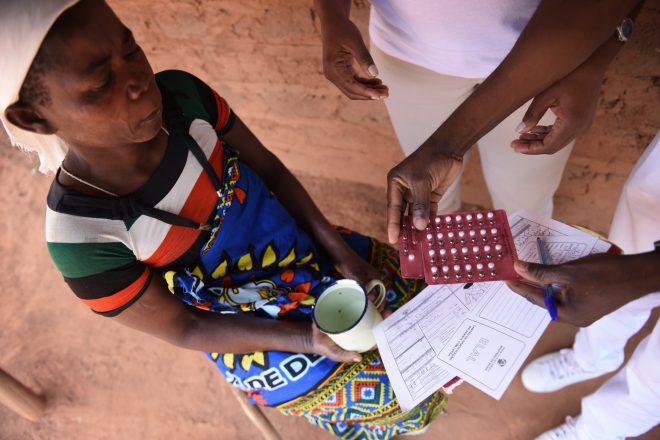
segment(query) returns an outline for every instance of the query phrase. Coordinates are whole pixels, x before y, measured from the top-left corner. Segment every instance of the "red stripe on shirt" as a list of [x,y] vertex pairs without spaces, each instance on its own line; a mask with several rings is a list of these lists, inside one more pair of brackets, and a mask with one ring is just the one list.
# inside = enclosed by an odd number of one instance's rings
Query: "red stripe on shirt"
[[215,131],[220,131],[227,123],[229,119],[230,111],[229,107],[225,99],[221,97],[214,91],[213,93],[216,103],[218,118],[215,127],[214,126]]
[[125,288],[107,297],[96,299],[80,299],[93,310],[100,313],[112,311],[125,305],[135,298],[144,288],[149,277],[150,271],[150,267],[145,267],[144,271],[140,277]]
[[[194,243],[200,234],[199,230],[187,227],[172,225],[164,239],[154,253],[142,262],[157,267],[162,267],[174,261],[186,252]],[[202,171],[191,192],[181,210],[179,215],[193,220],[199,223],[206,223],[217,203],[218,197],[216,190],[206,172]],[[222,143],[218,140],[209,160],[218,177],[222,177],[223,151]]]

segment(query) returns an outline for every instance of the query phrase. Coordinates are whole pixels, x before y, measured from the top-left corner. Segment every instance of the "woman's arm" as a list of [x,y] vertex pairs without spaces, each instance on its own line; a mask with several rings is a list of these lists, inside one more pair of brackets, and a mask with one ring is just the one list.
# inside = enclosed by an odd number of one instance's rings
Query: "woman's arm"
[[391,170],[388,175],[388,235],[391,242],[396,242],[399,234],[401,214],[409,202],[416,228],[422,230],[427,226],[431,202],[437,201],[458,176],[463,156],[472,145],[515,110],[576,70],[595,54],[593,61],[597,64],[611,56],[611,39],[622,19],[628,15],[640,0],[586,0],[577,2],[566,0],[542,0],[511,51],[498,67],[439,127],[416,151]]
[[162,277],[154,275],[144,294],[132,305],[114,318],[117,322],[132,328],[149,334],[179,347],[200,351],[227,353],[247,353],[257,351],[282,351],[298,353],[314,353],[323,355],[333,360],[341,362],[360,361],[360,354],[344,351],[336,345],[325,335],[315,330],[314,326],[308,322],[296,322],[263,318],[239,314],[233,315],[212,313],[187,306],[169,291]]
[[302,185],[275,155],[264,147],[259,140],[237,116],[235,122],[230,131],[222,136],[223,140],[240,152],[242,161],[248,164],[264,181],[267,186],[299,224],[326,253],[332,260],[342,274],[364,283],[378,276],[378,272],[365,262],[351,249],[330,224],[314,203]]

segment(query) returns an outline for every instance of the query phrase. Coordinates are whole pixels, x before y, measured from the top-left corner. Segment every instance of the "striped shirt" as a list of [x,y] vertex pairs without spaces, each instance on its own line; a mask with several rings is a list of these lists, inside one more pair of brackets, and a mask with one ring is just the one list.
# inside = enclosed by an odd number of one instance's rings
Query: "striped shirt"
[[[46,220],[46,239],[51,258],[73,292],[95,312],[107,316],[115,316],[136,301],[146,289],[154,270],[160,271],[170,267],[187,267],[195,262],[201,245],[208,237],[208,233],[197,229],[169,224],[145,215],[122,220],[99,218],[83,205],[63,207],[63,197],[81,194],[60,184],[58,171],[48,194]],[[199,223],[206,223],[212,216],[218,197],[209,176],[185,145],[176,145],[170,138],[162,161],[149,179],[135,194],[140,203],[187,218]],[[198,143],[217,175],[222,175],[223,147],[219,137],[231,129],[235,117],[224,99],[193,75],[180,71],[164,71],[155,75],[159,86],[166,87],[182,110],[190,135]]]

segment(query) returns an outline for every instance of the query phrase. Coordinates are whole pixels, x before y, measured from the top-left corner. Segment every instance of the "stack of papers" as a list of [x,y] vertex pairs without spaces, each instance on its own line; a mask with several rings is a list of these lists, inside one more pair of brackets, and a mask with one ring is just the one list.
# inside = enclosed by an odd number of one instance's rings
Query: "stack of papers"
[[[374,332],[380,353],[402,410],[410,410],[457,375],[496,399],[500,399],[534,346],[540,338],[550,321],[547,311],[529,302],[508,288],[504,282],[491,282],[429,286],[375,328]],[[536,237],[544,237],[551,264],[558,264],[595,253],[606,252],[610,247],[609,243],[567,225],[520,210],[508,217],[519,258],[526,261],[540,262],[536,244]]]

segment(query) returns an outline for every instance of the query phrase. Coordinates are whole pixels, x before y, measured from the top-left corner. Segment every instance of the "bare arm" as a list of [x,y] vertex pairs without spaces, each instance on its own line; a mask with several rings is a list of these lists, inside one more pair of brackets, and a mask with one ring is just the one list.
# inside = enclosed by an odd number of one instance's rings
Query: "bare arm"
[[143,295],[136,302],[113,319],[121,324],[151,335],[174,345],[192,350],[225,353],[244,353],[273,350],[300,353],[315,353],[323,355],[340,362],[358,361],[361,357],[356,353],[344,351],[333,343],[327,336],[317,331],[313,325],[308,322],[295,322],[262,318],[242,314],[230,315],[203,311],[187,306],[169,291],[161,276],[153,276],[149,286]]
[[378,78],[378,70],[359,30],[349,18],[351,0],[314,0],[314,9],[318,15],[321,27],[321,33],[323,45],[323,68],[326,78],[333,83],[347,96],[352,99],[382,99],[387,97],[389,93],[388,87]]
[[415,228],[424,229],[427,224],[431,203],[438,200],[459,174],[463,155],[475,142],[523,104],[574,72],[588,60],[603,70],[615,54],[615,44],[611,39],[621,21],[637,4],[639,0],[587,0],[579,2],[564,0],[543,0],[511,51],[498,67],[415,152],[388,173],[388,235],[391,242],[397,242],[401,215],[410,202]]
[[[462,155],[481,137],[524,103],[573,71],[587,60],[612,37],[621,20],[633,9],[639,0],[588,0],[577,2],[566,0],[542,0],[534,14],[511,51],[499,66],[484,82],[439,128],[423,145],[430,145],[439,150]],[[608,62],[613,58],[610,54]]]
[[373,279],[378,277],[378,272],[354,252],[339,235],[335,229],[320,211],[302,185],[276,156],[266,148],[238,117],[233,127],[227,134],[223,135],[223,139],[239,151],[241,155],[241,160],[248,164],[264,181],[267,187],[277,196],[279,200],[296,221],[326,253],[331,259],[339,271],[345,276],[356,280],[364,284]]

